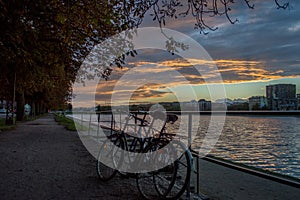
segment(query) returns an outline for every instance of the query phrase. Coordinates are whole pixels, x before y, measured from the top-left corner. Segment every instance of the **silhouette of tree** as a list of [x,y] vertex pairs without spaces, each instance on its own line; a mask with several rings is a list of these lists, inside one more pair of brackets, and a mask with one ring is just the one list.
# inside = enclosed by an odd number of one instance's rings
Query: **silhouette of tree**
[[[231,0],[190,0],[186,1],[174,0],[112,0],[108,1],[80,0],[0,0],[0,63],[1,67],[0,82],[2,88],[0,92],[1,98],[12,99],[14,95],[18,103],[17,110],[17,117],[20,121],[23,117],[25,101],[33,104],[34,113],[44,112],[48,107],[56,107],[67,102],[72,94],[71,86],[74,81],[80,66],[85,58],[94,46],[98,44],[106,38],[122,31],[137,27],[141,24],[147,11],[151,12],[154,21],[157,21],[160,26],[164,26],[169,18],[185,17],[190,15],[195,18],[195,28],[205,35],[209,30],[213,31],[218,29],[207,24],[207,17],[224,16],[234,25],[238,19],[231,19],[230,13],[235,2]],[[125,56],[130,55],[136,55],[135,51],[131,49],[128,54],[122,55],[114,61],[117,67],[122,67]],[[108,68],[99,71],[95,74],[106,79],[110,74],[112,69]],[[280,3],[279,0],[274,0],[278,8],[286,9],[289,3]],[[254,6],[251,0],[244,0],[247,7],[253,10]]]

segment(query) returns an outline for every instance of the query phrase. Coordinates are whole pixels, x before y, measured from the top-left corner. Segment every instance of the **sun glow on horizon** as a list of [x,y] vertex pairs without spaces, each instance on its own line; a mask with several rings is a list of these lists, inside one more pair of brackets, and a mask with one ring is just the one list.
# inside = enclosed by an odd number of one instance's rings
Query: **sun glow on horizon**
[[[116,68],[108,81],[100,81],[97,87],[95,97],[95,101],[99,103],[107,103],[110,99],[112,94],[118,93],[122,98],[122,93],[127,94],[125,93],[131,92],[135,94],[131,97],[131,102],[171,102],[176,100],[172,94],[172,89],[178,89],[184,93],[186,87],[193,87],[196,93],[197,97],[214,101],[215,99],[211,99],[207,87],[209,85],[213,85],[224,84],[228,98],[249,98],[250,96],[261,95],[265,95],[265,86],[270,84],[283,83],[292,83],[297,85],[297,93],[300,93],[300,75],[285,75],[284,71],[282,70],[271,71],[270,68],[265,67],[265,63],[258,61],[236,60],[220,60],[212,61],[189,59],[191,60],[176,59],[174,60],[166,60],[159,62],[140,61],[134,62],[130,62],[122,69]],[[131,90],[133,84],[140,83],[144,80],[137,81],[137,80],[127,81],[122,90],[115,90],[114,87],[119,78],[131,68],[136,67],[136,73],[144,74],[144,76],[150,79],[160,73],[165,73],[167,74],[173,70],[178,71],[188,82],[188,84],[181,81],[180,77],[173,76],[173,80],[166,84],[147,84],[135,91]],[[214,81],[216,70],[210,70],[212,65],[216,65],[223,79],[222,83]],[[195,65],[203,66],[203,74],[196,73],[193,69]],[[93,88],[85,87],[80,93],[92,93]],[[139,70],[139,66],[149,65],[148,70]],[[186,94],[186,101],[191,100],[188,94]],[[121,98],[119,102],[123,102]]]

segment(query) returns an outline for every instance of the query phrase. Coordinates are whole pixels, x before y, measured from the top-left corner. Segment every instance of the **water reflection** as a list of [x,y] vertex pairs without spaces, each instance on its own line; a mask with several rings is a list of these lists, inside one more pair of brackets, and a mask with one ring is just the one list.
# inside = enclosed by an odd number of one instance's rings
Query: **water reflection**
[[[271,171],[288,175],[300,178],[300,118],[296,117],[280,117],[236,116],[227,116],[225,125],[223,129],[221,137],[215,147],[210,154],[222,158]],[[201,126],[199,127],[197,136],[194,141],[193,146],[195,147],[199,147],[205,135],[210,118],[209,116],[201,116]]]

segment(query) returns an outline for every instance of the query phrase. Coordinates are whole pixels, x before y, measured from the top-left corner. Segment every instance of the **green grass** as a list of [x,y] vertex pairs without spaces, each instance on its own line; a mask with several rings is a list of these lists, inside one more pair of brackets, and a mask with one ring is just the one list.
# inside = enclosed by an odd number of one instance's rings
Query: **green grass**
[[76,131],[77,130],[73,120],[66,117],[62,115],[55,115],[55,121],[59,123],[59,124],[64,126],[67,130],[74,131]]
[[5,131],[12,130],[16,128],[16,127],[15,123],[14,125],[6,125],[5,123],[5,119],[0,119],[0,132]]
[[[56,122],[57,122],[61,125],[65,126],[66,129],[72,131],[77,131],[77,128],[82,131],[88,130],[88,127],[83,126],[76,122],[75,122],[71,119],[66,117],[63,115],[58,114],[54,116],[56,117],[55,118]],[[74,124],[76,123],[76,125]]]

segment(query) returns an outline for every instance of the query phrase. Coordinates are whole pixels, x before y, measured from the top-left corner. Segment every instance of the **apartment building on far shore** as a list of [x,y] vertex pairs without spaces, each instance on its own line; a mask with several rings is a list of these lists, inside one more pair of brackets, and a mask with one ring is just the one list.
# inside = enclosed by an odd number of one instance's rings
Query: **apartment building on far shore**
[[296,88],[296,85],[292,84],[278,84],[274,85],[270,85],[266,86],[266,95],[268,102],[268,108],[272,110],[296,110],[297,108]]
[[253,96],[249,98],[249,110],[260,110],[267,109],[268,105],[268,102],[266,97],[264,96]]

